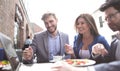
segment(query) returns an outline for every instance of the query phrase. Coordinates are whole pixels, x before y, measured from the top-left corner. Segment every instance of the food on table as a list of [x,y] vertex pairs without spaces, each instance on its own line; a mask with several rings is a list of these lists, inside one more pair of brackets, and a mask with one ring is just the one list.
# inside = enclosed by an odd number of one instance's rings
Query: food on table
[[5,65],[9,64],[9,61],[5,60],[1,60],[3,61],[0,61],[0,67],[4,67]]
[[80,59],[82,60],[78,59],[68,59],[64,61],[68,63],[68,64],[75,65],[84,65],[89,62],[88,61],[87,59]]

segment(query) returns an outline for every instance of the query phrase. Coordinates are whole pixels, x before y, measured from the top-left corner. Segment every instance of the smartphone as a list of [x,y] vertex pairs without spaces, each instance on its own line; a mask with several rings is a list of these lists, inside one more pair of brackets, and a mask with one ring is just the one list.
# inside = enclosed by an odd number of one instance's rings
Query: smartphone
[[22,50],[26,50],[24,49],[27,48],[31,45],[27,44],[25,44],[22,49]]

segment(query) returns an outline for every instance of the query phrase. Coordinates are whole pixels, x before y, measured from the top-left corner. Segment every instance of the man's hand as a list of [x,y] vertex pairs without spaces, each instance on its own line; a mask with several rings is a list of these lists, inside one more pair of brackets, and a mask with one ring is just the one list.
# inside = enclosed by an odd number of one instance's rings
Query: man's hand
[[27,47],[29,48],[25,48],[25,50],[23,52],[23,59],[26,60],[31,60],[33,56],[33,50],[31,46]]
[[64,45],[66,53],[69,54],[74,54],[74,52],[72,46],[68,44],[65,44],[65,47]]
[[100,55],[104,56],[104,55],[108,54],[108,52],[105,48],[103,44],[98,43],[94,45],[93,45],[92,49],[92,53],[96,55]]

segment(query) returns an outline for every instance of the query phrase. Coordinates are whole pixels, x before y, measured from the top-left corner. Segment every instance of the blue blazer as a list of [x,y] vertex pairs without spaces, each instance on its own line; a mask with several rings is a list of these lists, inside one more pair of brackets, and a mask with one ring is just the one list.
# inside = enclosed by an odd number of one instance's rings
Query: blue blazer
[[[103,44],[107,50],[110,48],[109,44],[108,43],[104,37],[100,35],[99,35],[95,37],[93,43],[92,41],[92,45],[91,43],[88,48],[90,52],[91,55],[92,47],[94,44],[99,43]],[[74,43],[73,47],[76,58],[79,59],[81,58],[79,54],[79,52],[83,45],[83,42],[81,40],[79,44],[78,41],[79,40],[81,39],[78,39],[78,36],[80,37],[82,36],[78,35],[76,37],[75,35],[74,42]],[[92,56],[92,54],[90,57],[91,60]]]

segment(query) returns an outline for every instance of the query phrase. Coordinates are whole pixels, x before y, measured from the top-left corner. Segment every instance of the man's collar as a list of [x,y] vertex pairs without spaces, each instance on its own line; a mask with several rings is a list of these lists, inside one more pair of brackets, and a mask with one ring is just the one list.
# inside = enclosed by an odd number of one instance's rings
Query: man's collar
[[[53,35],[47,31],[48,35],[48,36],[53,37]],[[59,36],[59,32],[58,30],[56,36]]]

